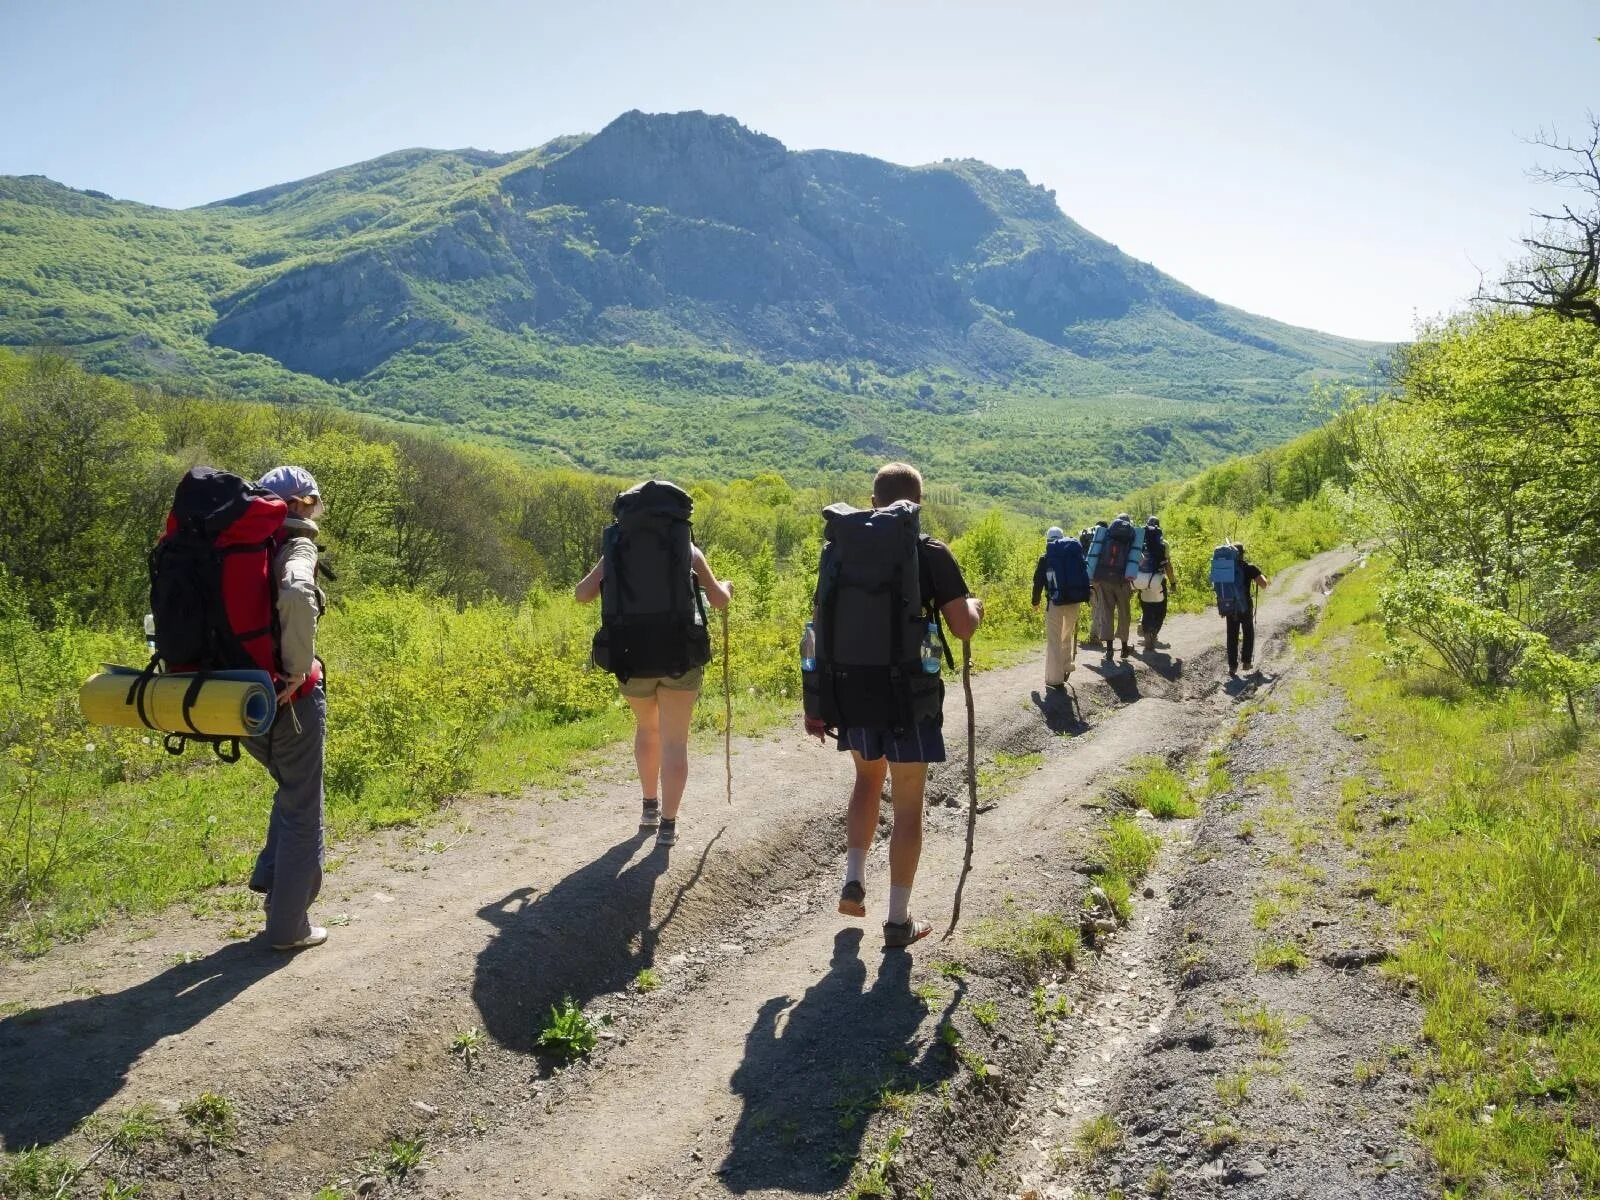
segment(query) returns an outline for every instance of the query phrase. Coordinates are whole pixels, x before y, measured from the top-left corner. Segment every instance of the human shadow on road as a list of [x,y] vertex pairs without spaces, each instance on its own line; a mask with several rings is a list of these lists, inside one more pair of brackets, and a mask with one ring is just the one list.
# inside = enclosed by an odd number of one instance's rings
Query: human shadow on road
[[477,912],[498,930],[479,954],[471,993],[488,1034],[504,1047],[529,1054],[551,1006],[568,995],[580,1006],[599,995],[626,987],[642,969],[653,964],[660,934],[676,914],[680,902],[699,880],[719,832],[706,846],[697,865],[659,922],[651,921],[656,882],[670,865],[669,852],[658,845],[633,862],[646,837],[638,833],[613,846],[594,862],[571,873],[541,895],[534,887],[521,887]]
[[[933,1036],[920,1042],[917,1035],[928,1016],[927,1006],[908,988],[913,958],[903,949],[884,953],[870,988],[866,987],[868,968],[860,956],[862,930],[848,927],[836,935],[829,971],[792,1006],[790,996],[775,996],[765,1001],[746,1039],[745,1054],[729,1083],[744,1104],[720,1173],[729,1191],[739,1194],[768,1189],[822,1195],[842,1187],[859,1155],[867,1123],[884,1090],[928,1090],[955,1073],[954,1055]],[[953,1011],[965,988],[958,984],[945,1012]]]
[[0,1022],[0,1146],[9,1151],[58,1141],[120,1092],[132,1065],[162,1039],[190,1030],[252,986],[289,962],[292,956],[274,952],[258,941],[232,943],[199,960],[176,963],[144,982],[113,993],[88,996],[18,1013]]
[[1143,656],[1143,660],[1151,670],[1169,682],[1175,682],[1182,678],[1184,662],[1182,658],[1177,658],[1158,650]]
[[1054,734],[1074,736],[1086,732],[1090,727],[1084,717],[1075,691],[1070,684],[1060,689],[1034,690],[1031,694],[1032,701],[1043,717],[1047,728]]

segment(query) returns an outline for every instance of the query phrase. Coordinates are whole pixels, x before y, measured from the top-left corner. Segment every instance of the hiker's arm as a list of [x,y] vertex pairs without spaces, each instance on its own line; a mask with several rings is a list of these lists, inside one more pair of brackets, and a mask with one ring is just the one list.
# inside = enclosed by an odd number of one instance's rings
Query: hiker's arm
[[983,620],[983,604],[980,598],[969,596],[963,596],[948,602],[940,608],[940,612],[951,635],[962,641],[970,640]]
[[1168,583],[1170,589],[1175,589],[1177,580],[1174,563],[1170,555],[1164,561],[1163,571]]
[[1032,607],[1038,609],[1042,594],[1047,581],[1046,575],[1047,567],[1046,559],[1041,557],[1034,572],[1032,592]]
[[718,581],[711,569],[701,549],[696,545],[692,550],[692,567],[700,585],[705,591],[708,602],[716,609],[725,609],[731,599],[732,591],[731,581]]
[[314,666],[314,641],[319,615],[319,607],[315,579],[317,552],[314,544],[307,538],[292,539],[282,552],[276,605],[280,631],[280,652],[285,679],[303,681]]
[[576,586],[574,592],[575,599],[580,603],[585,604],[592,602],[600,595],[601,585],[604,575],[604,558],[602,557],[591,570]]

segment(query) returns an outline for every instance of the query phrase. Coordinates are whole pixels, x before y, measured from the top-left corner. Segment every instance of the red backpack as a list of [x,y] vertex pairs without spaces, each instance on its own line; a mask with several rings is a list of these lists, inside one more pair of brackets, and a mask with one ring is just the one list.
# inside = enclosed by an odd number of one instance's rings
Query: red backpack
[[[195,467],[178,483],[164,532],[148,556],[151,585],[150,602],[155,625],[155,655],[130,692],[130,703],[142,703],[142,690],[156,671],[197,673],[185,702],[185,715],[198,695],[200,682],[208,672],[239,669],[267,671],[276,685],[282,678],[273,558],[281,545],[287,506],[280,498],[234,474],[207,467]],[[194,733],[170,735],[165,743],[171,753],[180,753],[189,737],[212,741],[219,755],[232,761],[239,755],[236,740],[230,757],[221,749],[226,739],[208,739]],[[296,697],[315,684],[315,672]]]

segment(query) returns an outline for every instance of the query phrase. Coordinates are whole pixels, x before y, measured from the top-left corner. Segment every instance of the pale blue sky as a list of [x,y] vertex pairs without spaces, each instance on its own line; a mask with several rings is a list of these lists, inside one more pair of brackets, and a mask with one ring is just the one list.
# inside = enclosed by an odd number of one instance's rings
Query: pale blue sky
[[908,163],[965,155],[1016,168],[1055,190],[1064,211],[1090,229],[1218,299],[1268,315],[1350,336],[1405,338],[1414,320],[1454,306],[1511,254],[1539,195],[1524,173],[1540,154],[1523,140],[1548,126],[1577,130],[1598,98],[1600,5],[1572,0],[1357,0],[1341,4],[1156,0],[956,3],[813,0],[805,4],[387,0],[0,0],[0,173],[36,173],[153,204],[190,206],[414,145],[522,150],[562,133],[594,131],[625,109],[724,111],[796,148],[843,148]]

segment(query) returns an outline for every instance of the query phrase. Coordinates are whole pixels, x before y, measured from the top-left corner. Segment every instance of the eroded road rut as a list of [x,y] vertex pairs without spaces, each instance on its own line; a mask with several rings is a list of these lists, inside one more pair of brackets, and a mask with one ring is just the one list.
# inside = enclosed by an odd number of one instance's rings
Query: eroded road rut
[[[1272,704],[1241,722],[1241,702],[1289,682],[1288,631],[1307,622],[1345,558],[1333,553],[1286,574],[1257,619],[1270,683],[1225,689],[1216,617],[1173,618],[1166,648],[1130,669],[1081,658],[1073,704],[1043,700],[1035,661],[976,677],[980,760],[1034,753],[1028,772],[986,796],[962,927],[951,941],[884,954],[877,935],[888,871],[881,844],[870,861],[867,923],[836,915],[848,758],[784,731],[736,745],[734,805],[723,802],[720,749],[695,761],[680,844],[668,854],[635,834],[636,788],[621,768],[572,794],[462,803],[470,829],[431,846],[379,839],[348,851],[318,910],[348,918],[324,948],[288,960],[242,941],[209,948],[187,915],[109,930],[0,975],[0,1001],[32,1007],[0,1023],[0,1132],[8,1149],[60,1140],[81,1153],[94,1143],[78,1122],[145,1102],[169,1111],[208,1088],[235,1100],[241,1131],[230,1151],[154,1150],[101,1163],[148,1196],[309,1196],[330,1182],[366,1195],[582,1197],[811,1196],[846,1190],[878,1166],[898,1196],[1135,1195],[1168,1172],[1180,1197],[1249,1188],[1254,1196],[1426,1195],[1403,1125],[1411,1098],[1400,1063],[1416,1038],[1417,1016],[1369,964],[1381,956],[1381,914],[1367,911],[1340,841],[1342,779],[1365,776],[1358,749],[1332,740],[1337,697],[1294,707],[1292,729],[1266,725]],[[1185,762],[1221,746],[1239,786],[1170,835],[1131,926],[1048,985],[1072,1007],[1065,1019],[1039,1018],[1031,978],[972,937],[985,920],[1046,911],[1078,919],[1104,793],[1141,754]],[[960,759],[935,770],[916,908],[943,929],[962,855],[964,794]],[[590,1061],[553,1074],[532,1051],[544,1014],[565,995],[609,1022]],[[1323,955],[1297,974],[1258,971],[1253,961],[1267,933]],[[384,1145],[394,1136],[423,1138],[427,1165],[403,1178],[385,1174]],[[472,1070],[449,1052],[453,1035],[478,1026],[488,1038]],[[1102,1113],[1116,1144],[1080,1153],[1076,1131]],[[1244,1016],[1259,1006],[1286,1024],[1269,1052]],[[1282,900],[1281,927],[1255,928],[1257,892]],[[965,723],[955,687],[946,715],[953,750]],[[662,982],[648,994],[631,985],[645,966]],[[959,1055],[938,1034],[946,1022],[964,1034]]]

